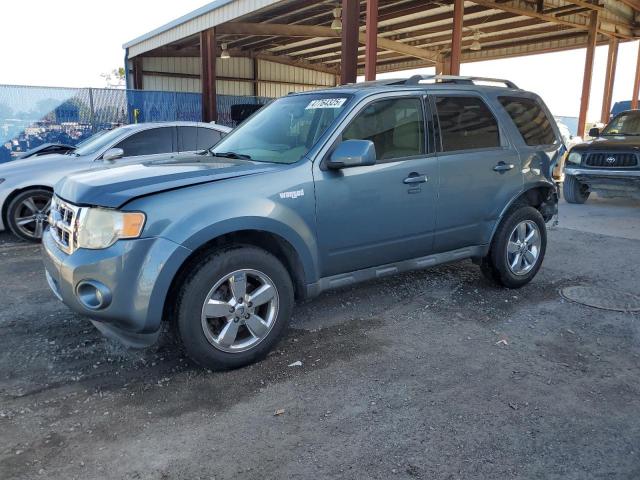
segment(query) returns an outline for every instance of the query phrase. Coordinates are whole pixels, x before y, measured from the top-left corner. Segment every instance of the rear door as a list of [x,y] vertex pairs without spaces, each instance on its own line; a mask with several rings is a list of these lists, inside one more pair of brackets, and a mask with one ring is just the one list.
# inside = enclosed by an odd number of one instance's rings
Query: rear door
[[429,129],[425,120],[423,98],[419,96],[387,96],[381,99],[371,101],[359,109],[340,132],[334,146],[347,139],[365,139],[374,142],[378,162],[374,165],[332,170],[323,169],[316,161],[314,168],[317,208],[319,248],[321,256],[322,277],[386,264],[427,255],[431,252],[435,222],[435,205],[437,193],[437,160],[427,139]]
[[438,149],[439,179],[439,192],[437,206],[437,221],[434,242],[434,252],[448,251],[469,246],[483,245],[489,242],[493,228],[503,208],[523,187],[522,169],[519,154],[509,140],[507,133],[502,127],[501,112],[495,110],[480,93],[466,91],[462,92],[451,91],[430,95],[435,116],[434,121],[438,124],[436,144]]

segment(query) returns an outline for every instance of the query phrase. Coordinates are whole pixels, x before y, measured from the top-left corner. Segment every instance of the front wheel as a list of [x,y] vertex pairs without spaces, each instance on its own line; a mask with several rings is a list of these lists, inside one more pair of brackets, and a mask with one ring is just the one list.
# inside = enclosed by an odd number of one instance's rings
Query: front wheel
[[495,283],[510,288],[519,288],[530,282],[536,275],[542,263],[545,254],[547,238],[546,225],[542,216],[538,210],[529,206],[523,206],[508,213],[500,224],[496,232],[488,255],[481,261],[481,269],[484,275]]
[[178,304],[178,335],[188,355],[201,366],[215,370],[220,370],[240,367],[262,359],[278,341],[287,327],[293,309],[294,293],[291,278],[282,263],[271,254],[259,248],[248,246],[240,246],[215,251],[204,258],[187,278],[181,288]]
[[580,183],[575,177],[570,175],[566,175],[565,180],[563,184],[563,194],[565,199],[568,203],[577,204],[584,204],[588,198],[590,194],[589,190],[587,185]]
[[41,188],[32,188],[22,192],[14,197],[9,204],[7,211],[7,224],[12,233],[23,240],[37,242],[41,240],[44,230],[47,224],[47,220],[51,204],[52,192]]

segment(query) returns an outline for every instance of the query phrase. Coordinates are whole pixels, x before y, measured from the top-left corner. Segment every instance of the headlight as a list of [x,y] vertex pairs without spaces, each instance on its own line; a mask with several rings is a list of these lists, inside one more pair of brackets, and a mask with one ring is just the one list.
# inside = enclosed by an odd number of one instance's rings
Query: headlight
[[145,221],[145,215],[140,212],[125,212],[100,208],[88,208],[83,209],[78,222],[77,243],[78,248],[95,249],[101,249],[106,248],[114,244],[118,239],[128,239],[140,237]]
[[581,163],[582,157],[581,153],[577,152],[570,152],[567,158],[567,163],[578,165],[582,164]]

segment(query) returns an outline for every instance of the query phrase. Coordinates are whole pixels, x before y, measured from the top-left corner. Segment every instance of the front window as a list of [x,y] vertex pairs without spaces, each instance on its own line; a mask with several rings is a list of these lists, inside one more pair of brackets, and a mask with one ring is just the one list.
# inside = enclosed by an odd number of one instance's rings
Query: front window
[[605,136],[607,135],[636,136],[640,135],[640,111],[631,111],[618,114],[604,129],[601,135]]
[[331,94],[307,94],[284,97],[273,102],[259,111],[216,145],[212,150],[213,155],[228,156],[251,159],[255,161],[288,164],[296,163],[308,152],[345,109],[350,96],[338,93]]
[[105,132],[107,133],[99,133],[82,142],[73,153],[79,156],[90,155],[96,153],[126,133],[129,129],[126,127],[121,127]]

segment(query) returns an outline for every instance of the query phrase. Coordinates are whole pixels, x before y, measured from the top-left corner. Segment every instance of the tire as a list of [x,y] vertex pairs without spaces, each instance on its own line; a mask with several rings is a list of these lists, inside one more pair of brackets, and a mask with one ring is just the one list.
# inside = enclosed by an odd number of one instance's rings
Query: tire
[[563,194],[565,199],[568,203],[577,204],[584,204],[588,198],[590,194],[587,186],[581,183],[573,176],[567,175],[564,182],[563,187]]
[[23,240],[34,242],[39,242],[47,224],[47,219],[53,193],[49,190],[38,188],[32,188],[22,192],[13,198],[9,204],[7,211],[7,225],[13,234]]
[[[543,261],[546,250],[547,236],[546,225],[542,216],[538,210],[530,206],[521,206],[510,211],[501,222],[494,236],[489,254],[483,258],[480,266],[482,272],[488,279],[497,284],[509,288],[519,288],[530,282],[536,275]],[[525,246],[520,243],[520,238],[527,238],[534,230],[537,234],[528,239]],[[520,252],[520,260],[517,264],[516,256]],[[522,232],[522,225],[524,225],[524,236]],[[530,260],[535,254],[535,261]]]
[[[280,261],[268,252],[252,246],[236,246],[213,251],[203,258],[186,278],[181,287],[177,305],[177,338],[190,358],[202,367],[214,370],[223,370],[241,367],[263,359],[280,339],[290,320],[294,301],[294,291],[290,275]],[[242,298],[234,293],[243,293],[242,280],[244,276],[246,295]],[[273,293],[272,299],[265,303],[257,304],[267,298]],[[256,304],[251,303],[252,298]]]

